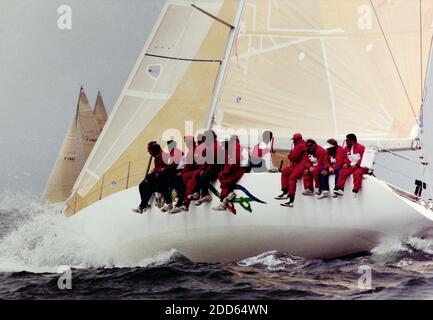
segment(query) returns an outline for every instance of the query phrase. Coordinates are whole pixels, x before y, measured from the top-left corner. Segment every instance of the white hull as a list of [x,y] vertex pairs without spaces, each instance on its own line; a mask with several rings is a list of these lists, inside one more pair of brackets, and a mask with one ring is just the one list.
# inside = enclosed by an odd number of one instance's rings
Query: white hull
[[[219,199],[215,196],[212,203],[196,207],[192,205],[189,212],[172,215],[162,212],[156,207],[142,215],[131,212],[131,208],[135,207],[139,202],[139,194],[136,187],[113,195],[95,203],[72,217],[71,221],[83,236],[87,237],[104,252],[115,252],[117,257],[122,257],[122,261],[138,262],[145,257],[175,248],[192,261],[211,262],[237,261],[272,249],[308,258],[333,258],[367,251],[373,248],[383,237],[393,236],[404,237],[419,233],[433,228],[433,212],[420,205],[397,195],[386,183],[369,176],[364,179],[364,186],[357,199],[352,198],[351,192],[347,192],[343,197],[318,200],[311,197],[302,196],[299,187],[294,209],[280,206],[281,201],[274,200],[274,196],[279,193],[280,175],[267,173],[253,173],[245,175],[239,183],[267,205],[251,201],[252,213],[248,212],[236,204],[237,215],[227,212],[217,212],[210,208],[219,204]],[[238,196],[246,196],[242,191],[237,191]],[[351,189],[348,181],[347,190]]]

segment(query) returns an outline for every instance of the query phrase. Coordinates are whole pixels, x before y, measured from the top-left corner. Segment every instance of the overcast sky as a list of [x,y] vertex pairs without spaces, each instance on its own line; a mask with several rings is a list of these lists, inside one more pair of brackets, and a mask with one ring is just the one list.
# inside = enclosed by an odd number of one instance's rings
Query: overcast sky
[[[79,87],[83,85],[93,105],[99,88],[102,92],[108,111],[112,108],[137,58],[162,7],[164,0],[24,0],[0,0],[0,195],[5,191],[17,192],[26,191],[38,197],[43,190],[66,132],[68,123],[75,111]],[[392,156],[385,160],[382,155],[378,161],[377,172],[381,176],[412,191],[413,179],[420,171],[420,167]],[[60,5],[69,5],[72,9],[72,30],[59,30],[57,24],[59,16],[57,12]],[[433,128],[433,117],[430,94],[427,101],[426,120],[427,127]],[[426,135],[433,136],[432,131],[427,128]],[[433,153],[428,148],[429,157],[433,160]],[[426,140],[430,146],[432,139]],[[395,170],[401,173],[395,174]]]
[[[158,16],[164,0],[44,0],[0,0],[0,194],[6,190],[16,192],[22,190],[29,191],[37,195],[42,192],[66,132],[67,126],[75,110],[79,88],[83,85],[91,103],[95,101],[98,88],[101,90],[108,110],[112,108]],[[72,30],[59,30],[57,24],[59,16],[57,12],[60,5],[69,5],[72,9]]]

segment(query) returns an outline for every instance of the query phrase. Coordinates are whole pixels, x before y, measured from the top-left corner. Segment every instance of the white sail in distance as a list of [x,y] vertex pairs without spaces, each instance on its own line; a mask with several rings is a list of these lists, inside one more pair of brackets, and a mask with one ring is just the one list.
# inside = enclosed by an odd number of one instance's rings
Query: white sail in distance
[[374,0],[247,0],[239,34],[214,116],[216,127],[240,129],[244,128],[271,129],[277,138],[288,138],[295,132],[302,132],[305,136],[320,139],[336,138],[342,140],[347,133],[355,132],[361,140],[386,141],[395,141],[395,146],[416,136],[425,83],[433,32],[433,0],[394,0],[390,1]]
[[97,123],[90,106],[86,94],[81,87],[76,111],[69,125],[68,130],[58,155],[53,169],[42,196],[42,200],[47,203],[56,203],[65,201],[70,196],[72,188],[86,160],[98,137],[99,132]]

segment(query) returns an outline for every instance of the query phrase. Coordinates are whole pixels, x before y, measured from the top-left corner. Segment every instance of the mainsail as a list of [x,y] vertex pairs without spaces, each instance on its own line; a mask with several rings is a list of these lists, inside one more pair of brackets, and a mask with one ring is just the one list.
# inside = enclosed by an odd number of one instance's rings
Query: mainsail
[[[197,130],[204,123],[216,128],[247,129],[272,129],[278,139],[287,138],[296,130],[316,139],[341,138],[349,132],[355,132],[362,140],[389,141],[397,146],[403,141],[410,141],[416,136],[421,107],[423,100],[433,32],[433,2],[429,0],[209,0],[190,1],[172,0],[167,2],[134,68],[94,149],[74,186],[74,193],[67,202],[66,214],[73,214],[107,196],[139,183],[145,173],[148,161],[145,151],[147,143],[152,140],[160,140],[166,129],[177,129],[183,134],[185,121],[192,120]],[[182,137],[175,136],[179,143]]]
[[[148,161],[146,153],[147,143],[152,140],[160,140],[165,129],[172,128],[184,132],[185,120],[190,120],[201,128],[207,120],[210,105],[221,62],[224,58],[229,36],[233,29],[221,21],[233,24],[234,17],[240,8],[239,1],[227,0],[179,1],[175,0],[166,2],[160,17],[131,74],[115,106],[96,146],[81,173],[74,188],[77,192],[68,200],[66,213],[71,214],[106,196],[137,184],[141,181],[145,173]],[[183,137],[175,137],[180,144]],[[197,8],[204,10],[207,14]]]
[[97,124],[83,88],[81,87],[76,112],[69,125],[67,133],[59,153],[43,195],[42,200],[47,203],[55,203],[64,201],[70,196],[72,188],[92,148],[98,137],[99,132]]
[[99,90],[98,92],[97,99],[95,105],[94,111],[93,112],[98,125],[99,130],[101,133],[107,121],[108,117],[104,102],[101,94]]
[[241,29],[214,116],[214,124],[221,127],[238,129],[243,128],[272,129],[277,138],[288,137],[294,132],[303,132],[305,136],[320,139],[334,138],[341,139],[349,132],[355,132],[363,140],[395,140],[397,144],[404,140],[413,139],[416,135],[422,101],[433,32],[433,1],[427,0],[271,0],[247,0]]

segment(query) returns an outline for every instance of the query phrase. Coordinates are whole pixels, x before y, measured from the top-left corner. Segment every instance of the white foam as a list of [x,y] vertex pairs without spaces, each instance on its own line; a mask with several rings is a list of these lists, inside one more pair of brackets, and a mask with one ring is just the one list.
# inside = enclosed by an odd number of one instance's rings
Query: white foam
[[415,237],[411,237],[413,238],[408,239],[407,243],[416,249],[424,252],[430,255],[433,255],[433,239],[428,239],[430,238],[424,239],[419,238]]
[[387,238],[385,239],[384,239],[374,248],[370,251],[375,255],[386,255],[386,254],[402,252],[404,251],[411,252],[411,250],[405,246],[403,242],[400,239],[396,238]]
[[26,203],[24,197],[7,195],[0,198],[0,209],[10,215],[7,220],[11,220],[15,223],[0,240],[0,272],[13,272],[26,271],[38,273],[44,272],[51,273],[57,273],[59,267],[65,265],[78,268],[102,267],[106,268],[117,267],[145,267],[165,264],[178,253],[174,250],[164,252],[154,257],[143,258],[137,265],[123,259],[118,252],[102,249],[97,246],[89,239],[82,236],[61,212],[61,206],[47,206],[36,202]]
[[278,251],[269,251],[259,255],[242,260],[238,264],[242,266],[263,266],[270,271],[274,271],[285,270],[288,266],[296,264],[301,260],[301,258],[292,256],[278,256]]

